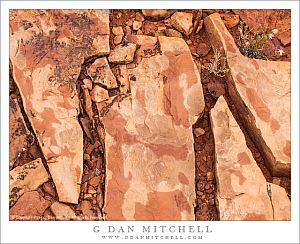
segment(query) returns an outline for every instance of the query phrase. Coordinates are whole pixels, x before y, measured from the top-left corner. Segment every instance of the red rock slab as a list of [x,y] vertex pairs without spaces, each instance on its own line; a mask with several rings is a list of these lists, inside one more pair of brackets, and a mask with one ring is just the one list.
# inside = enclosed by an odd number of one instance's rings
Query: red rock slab
[[237,123],[231,113],[223,96],[220,96],[215,106],[211,111],[211,115],[212,125],[215,143],[216,161],[217,200],[220,216],[220,220],[285,220],[290,219],[290,201],[285,191],[282,187],[267,183],[265,178],[259,167],[256,163],[250,151],[247,147],[245,139],[243,134]]
[[10,206],[11,206],[26,192],[35,190],[41,185],[45,182],[48,181],[48,174],[40,158],[25,164],[21,166],[16,167],[10,171],[9,175],[10,175],[9,187],[10,189]]
[[50,172],[56,187],[60,201],[72,203],[78,203],[83,163],[83,134],[77,119],[79,108],[79,101],[76,91],[76,81],[79,75],[83,61],[91,56],[109,54],[109,12],[105,10],[10,10],[10,58],[12,65],[14,79],[20,91],[25,111],[36,135],[49,167]]
[[290,62],[280,61],[267,61],[247,58],[240,53],[232,37],[227,30],[219,15],[220,14],[212,14],[205,19],[205,24],[214,48],[222,51],[226,58],[229,70],[226,75],[226,79],[229,95],[236,108],[243,125],[262,155],[272,176],[289,176],[291,168],[291,157],[290,118],[290,103],[291,99],[290,94]]
[[10,169],[11,169],[16,161],[20,156],[23,151],[27,149],[27,138],[30,134],[30,133],[26,125],[20,110],[20,108],[18,104],[17,99],[11,99],[10,97],[9,102],[9,121],[10,119],[9,125],[10,129],[9,130],[9,136],[10,140],[9,145],[9,163]]
[[27,192],[23,195],[20,198],[17,202],[10,210],[10,220],[40,220],[45,210],[50,206],[51,202],[41,197],[37,191],[29,191],[31,192]]
[[194,220],[195,192],[195,158],[193,146],[192,126],[205,107],[199,73],[193,61],[188,47],[182,38],[158,37],[161,54],[143,58],[136,68],[128,69],[131,92],[130,96],[125,97],[121,102],[113,104],[109,111],[102,119],[106,132],[105,142],[106,152],[106,186],[104,211],[108,220]]

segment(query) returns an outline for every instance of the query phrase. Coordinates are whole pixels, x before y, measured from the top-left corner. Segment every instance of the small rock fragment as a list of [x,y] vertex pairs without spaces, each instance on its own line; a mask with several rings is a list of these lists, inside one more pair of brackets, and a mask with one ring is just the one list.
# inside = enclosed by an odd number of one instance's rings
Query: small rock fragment
[[92,102],[90,94],[88,90],[89,89],[85,87],[87,86],[82,85],[81,88],[82,86],[83,94],[83,107],[88,115],[90,119],[90,120],[94,120],[93,119]]
[[90,90],[92,90],[93,85],[91,80],[89,79],[84,79],[83,82],[86,87]]
[[139,29],[136,34],[139,35],[143,35],[143,32]]
[[121,43],[123,38],[123,36],[121,35],[117,35],[119,36],[115,36],[114,39],[114,44],[117,45]]
[[171,37],[175,37],[182,38],[182,34],[179,32],[173,29],[167,29],[164,31],[166,36]]
[[205,130],[203,130],[203,129],[199,127],[199,128],[194,129],[194,134],[195,132],[196,137],[198,137],[205,134]]
[[141,28],[142,26],[142,22],[138,21],[134,21],[133,24],[132,28],[134,29],[132,30],[137,30]]
[[132,43],[128,43],[127,45],[123,46],[124,45],[119,45],[114,48],[111,52],[108,58],[109,62],[120,64],[127,64],[133,61],[135,52],[136,50],[136,45]]
[[100,178],[101,177],[98,176],[94,177],[89,180],[89,184],[95,187],[100,185]]
[[75,220],[79,218],[76,216],[74,211],[68,205],[58,202],[54,202],[51,206],[50,208],[54,215],[55,215],[57,221],[58,220]]
[[130,35],[131,33],[131,28],[128,26],[126,26],[125,29],[125,35]]
[[196,51],[199,56],[199,57],[203,57],[205,56],[210,52],[211,48],[210,46],[204,43],[199,43],[197,49],[197,51]]
[[56,196],[56,192],[54,186],[49,182],[47,182],[43,184],[43,187],[44,191],[54,197]]
[[239,21],[239,16],[237,15],[224,15],[222,16],[223,20],[224,23],[228,30],[229,29],[234,27],[234,26],[238,25],[238,24],[240,20]]
[[207,172],[207,173],[206,177],[208,181],[212,181],[214,178],[214,176],[212,172]]
[[195,33],[199,33],[200,31],[203,27],[203,20],[201,20],[195,32]]
[[146,17],[151,18],[157,20],[163,19],[169,16],[169,14],[168,10],[161,9],[159,10],[152,10],[148,9],[146,10],[142,10],[143,15]]
[[92,101],[96,102],[97,103],[104,101],[109,99],[108,91],[101,87],[97,85],[93,88],[93,89],[91,93],[91,97]]
[[48,181],[48,174],[40,158],[37,159],[21,166],[19,166],[10,171],[10,206],[12,206],[22,194],[26,193],[26,192],[35,190],[42,184],[47,181]]
[[112,33],[116,36],[123,36],[124,34],[123,28],[120,26],[116,27],[113,27],[112,29]]
[[23,194],[17,202],[10,210],[10,220],[40,220],[45,210],[50,206],[51,202],[46,200],[42,197],[40,195],[37,191],[31,191]]
[[291,31],[289,30],[282,32],[277,35],[278,40],[279,39],[283,46],[285,46],[291,43]]
[[186,36],[190,35],[193,29],[193,24],[192,22],[193,18],[193,14],[192,13],[180,12],[175,12],[171,17],[171,22],[172,26],[182,33],[186,35]]
[[144,20],[144,19],[143,15],[139,12],[137,12],[136,15],[135,19],[138,21],[139,21],[143,22]]
[[86,200],[85,200],[81,202],[80,205],[79,209],[82,211],[85,218],[86,219],[90,220],[94,220],[95,216],[94,212],[93,214],[92,206],[90,202]]
[[198,10],[194,21],[193,27],[193,31],[196,32],[197,29],[201,20],[202,16],[202,10]]
[[189,45],[192,45],[193,43],[190,39],[185,42]]
[[104,58],[100,58],[96,59],[94,63],[86,69],[88,74],[91,78],[94,83],[99,83],[103,85],[109,89],[115,88],[118,86],[115,78],[111,70],[107,60],[105,56]]

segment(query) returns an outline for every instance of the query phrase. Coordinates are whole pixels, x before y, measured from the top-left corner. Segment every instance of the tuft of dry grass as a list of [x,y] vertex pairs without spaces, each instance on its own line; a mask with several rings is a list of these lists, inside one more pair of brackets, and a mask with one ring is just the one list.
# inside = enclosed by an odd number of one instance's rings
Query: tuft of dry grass
[[229,70],[226,66],[227,62],[225,57],[222,57],[221,53],[217,48],[214,53],[214,55],[209,64],[203,65],[202,64],[202,68],[208,70],[209,72],[210,73],[215,75],[216,76],[220,77],[224,77]]

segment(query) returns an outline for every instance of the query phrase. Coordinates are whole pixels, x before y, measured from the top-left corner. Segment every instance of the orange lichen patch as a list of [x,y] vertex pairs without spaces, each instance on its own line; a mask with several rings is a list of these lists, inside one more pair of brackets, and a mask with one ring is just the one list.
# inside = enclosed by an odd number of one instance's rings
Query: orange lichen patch
[[248,213],[244,218],[243,220],[255,220],[253,221],[258,220],[267,220],[266,216],[264,214]]
[[246,94],[249,100],[257,115],[260,119],[266,122],[268,122],[270,121],[271,113],[268,107],[267,106],[258,95],[254,88],[246,88]]
[[256,60],[255,59],[251,59],[250,63],[254,66],[256,70],[259,70],[259,66]]
[[242,73],[238,73],[237,77],[236,78],[238,83],[245,85],[246,84],[241,74]]
[[276,119],[272,118],[270,127],[271,127],[272,132],[273,134],[278,130],[280,129],[280,125]]
[[184,175],[185,174],[181,172],[178,174],[178,178],[179,182],[185,185],[189,185],[189,181],[188,178]]
[[291,142],[288,140],[286,140],[285,147],[283,149],[284,154],[290,158],[291,156]]
[[157,157],[161,157],[165,155],[171,156],[175,158],[177,160],[184,160],[186,159],[188,154],[188,150],[187,145],[184,145],[176,147],[173,145],[163,144],[159,144],[141,143],[143,144],[151,150]]
[[239,177],[239,184],[242,185],[246,180],[246,179],[239,170],[232,169],[228,169],[228,172],[235,175],[235,176]]
[[247,165],[251,164],[251,161],[247,153],[245,152],[241,152],[243,153],[239,153],[237,156],[237,159],[240,164],[243,165]]
[[187,200],[183,193],[179,189],[171,192],[148,192],[148,201],[146,205],[137,202],[135,206],[135,214],[134,216],[135,220],[181,220],[181,212],[186,211],[189,213],[192,211]]

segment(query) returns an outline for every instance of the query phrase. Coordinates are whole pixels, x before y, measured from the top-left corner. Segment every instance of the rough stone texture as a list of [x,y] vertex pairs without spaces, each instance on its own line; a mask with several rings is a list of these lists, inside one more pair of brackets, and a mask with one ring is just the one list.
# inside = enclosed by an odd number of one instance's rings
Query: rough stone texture
[[240,20],[238,15],[226,15],[226,14],[222,16],[223,21],[225,25],[228,29],[232,28],[237,25],[239,25],[237,24],[241,21]]
[[78,218],[75,214],[75,213],[68,205],[58,202],[54,202],[51,206],[50,208],[54,215],[55,215],[57,221],[58,220],[78,220]]
[[42,197],[40,195],[37,191],[31,191],[23,194],[14,206],[9,210],[10,212],[10,220],[40,220],[45,210],[51,205],[50,201],[46,200]]
[[103,85],[107,88],[109,89],[116,88],[118,85],[116,81],[116,79],[111,70],[108,62],[106,57],[102,57],[104,58],[99,58],[95,60],[95,62],[88,67],[87,70],[88,75],[89,75],[93,82],[97,84],[98,83]]
[[226,75],[227,84],[229,95],[234,104],[246,130],[262,155],[272,176],[290,176],[291,160],[290,150],[291,145],[290,132],[290,62],[278,61],[270,61],[251,59],[241,55],[232,37],[227,30],[218,14],[212,14],[205,19],[206,28],[211,39],[214,48],[222,51],[226,58],[229,70]]
[[136,45],[132,43],[130,43],[126,45],[119,44],[121,45],[116,46],[111,52],[108,58],[110,63],[125,64],[132,62],[134,58],[134,54],[136,49]]
[[12,206],[18,199],[18,198],[26,192],[35,190],[41,185],[45,182],[48,181],[48,174],[42,163],[41,159],[40,158],[38,159],[28,163],[21,166],[16,167],[12,170],[10,172],[10,206]]
[[26,150],[25,146],[27,145],[27,138],[30,134],[29,130],[28,130],[20,110],[20,108],[18,104],[17,99],[10,99],[9,102],[9,121],[10,119],[9,126],[9,136],[10,140],[9,145],[9,163],[10,169],[12,168],[15,162],[24,150]]
[[193,61],[188,47],[182,38],[158,37],[161,53],[142,60],[136,68],[128,69],[128,74],[130,78],[131,97],[126,97],[120,102],[114,104],[102,119],[106,132],[105,138],[107,167],[105,205],[104,210],[107,220],[194,220],[195,188],[194,182],[195,172],[195,160],[193,146],[192,125],[204,109],[204,100],[199,73]]
[[91,93],[91,98],[94,102],[98,103],[109,99],[108,91],[101,87],[96,85],[93,89]]
[[123,36],[124,34],[124,32],[122,26],[116,26],[118,27],[113,27],[112,29],[112,33],[117,36]]
[[[220,220],[286,220],[290,218],[290,202],[284,189],[273,184],[271,191],[273,193],[269,195],[267,188],[267,183],[260,169],[253,158],[251,153],[246,144],[244,136],[237,123],[231,113],[222,95],[218,100],[215,106],[211,111],[212,125],[215,143],[216,159],[216,177],[218,189],[217,193],[217,197],[220,216]],[[273,211],[272,203],[274,207]]]
[[149,18],[158,20],[166,18],[172,13],[170,10],[161,9],[159,10],[160,9],[152,10],[148,9],[146,10],[142,10],[142,12],[144,16]]
[[193,15],[192,13],[180,12],[175,12],[171,17],[171,23],[173,27],[187,36],[191,34],[193,30],[193,24],[192,19],[193,21]]
[[[257,31],[277,29],[278,33],[277,38],[281,41],[283,45],[288,45],[291,41],[291,35],[290,37],[291,29],[291,10],[285,9],[258,9],[260,10],[254,9],[250,9],[244,10],[240,9],[236,9],[232,11],[239,16],[249,27],[250,31],[254,32]],[[289,27],[287,30],[287,26]]]
[[77,119],[79,108],[79,100],[76,94],[75,82],[80,74],[81,66],[85,59],[91,56],[109,54],[109,11],[103,10],[11,10],[10,15],[10,60],[12,64],[14,79],[20,91],[25,111],[28,116],[48,164],[50,172],[58,192],[59,200],[77,204],[79,195],[83,163],[83,134]]

